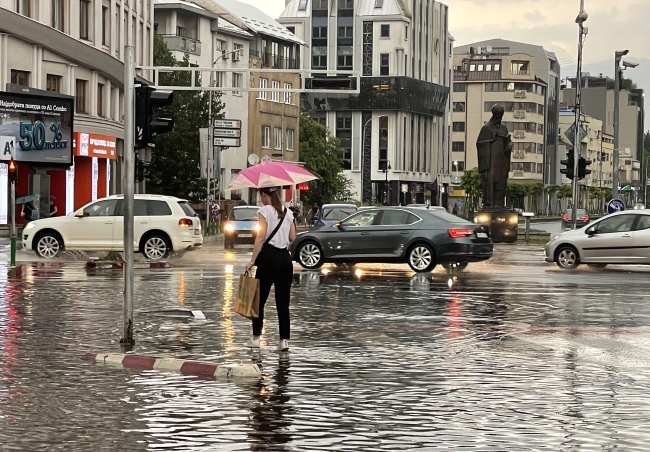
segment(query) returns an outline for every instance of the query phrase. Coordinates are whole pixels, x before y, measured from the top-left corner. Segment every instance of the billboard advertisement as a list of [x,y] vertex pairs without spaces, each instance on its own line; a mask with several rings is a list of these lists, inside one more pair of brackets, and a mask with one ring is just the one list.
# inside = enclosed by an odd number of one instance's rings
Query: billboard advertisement
[[74,97],[58,97],[19,93],[0,92],[0,160],[10,160],[13,152],[14,159],[21,162],[64,165],[71,166],[72,160]]
[[116,149],[117,139],[116,137],[78,132],[73,133],[73,150],[75,156],[93,157],[100,158],[117,159]]

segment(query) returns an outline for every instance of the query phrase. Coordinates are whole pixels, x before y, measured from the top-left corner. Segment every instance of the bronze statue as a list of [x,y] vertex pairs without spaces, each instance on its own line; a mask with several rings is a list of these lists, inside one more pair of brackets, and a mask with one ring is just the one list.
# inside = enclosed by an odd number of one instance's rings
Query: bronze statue
[[510,169],[511,154],[513,146],[510,135],[506,127],[502,122],[505,110],[503,106],[497,104],[492,107],[492,117],[481,129],[477,142],[478,167],[481,175],[483,186],[483,208],[495,208],[504,207],[507,183]]

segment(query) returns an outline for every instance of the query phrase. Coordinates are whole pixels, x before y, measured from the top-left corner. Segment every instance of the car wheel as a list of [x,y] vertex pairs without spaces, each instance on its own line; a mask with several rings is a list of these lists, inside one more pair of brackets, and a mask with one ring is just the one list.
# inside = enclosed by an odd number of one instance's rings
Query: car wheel
[[143,254],[147,259],[152,260],[159,260],[165,258],[168,254],[170,247],[166,238],[160,235],[151,235],[145,240],[143,248]]
[[447,263],[443,264],[443,266],[447,271],[451,273],[455,272],[459,272],[463,270],[468,267],[468,262],[453,262],[451,263]]
[[426,244],[417,244],[408,252],[408,263],[412,270],[416,272],[430,272],[435,268],[436,264],[434,252],[430,246]]
[[321,267],[324,263],[322,250],[316,243],[312,242],[307,242],[300,245],[297,252],[297,259],[299,264],[303,267],[307,269],[316,269]]
[[579,264],[579,256],[577,251],[573,246],[564,245],[559,248],[556,253],[556,262],[559,267],[563,269],[575,269]]
[[50,233],[46,233],[41,235],[36,238],[36,242],[35,251],[38,256],[47,259],[56,257],[59,253],[62,247],[61,240],[55,235]]

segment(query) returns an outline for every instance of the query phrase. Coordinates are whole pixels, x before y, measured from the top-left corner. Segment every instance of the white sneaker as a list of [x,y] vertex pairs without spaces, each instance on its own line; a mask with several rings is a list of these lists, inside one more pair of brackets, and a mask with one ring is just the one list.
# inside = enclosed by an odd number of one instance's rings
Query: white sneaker
[[260,348],[260,337],[255,338],[252,334],[246,344],[247,347],[254,348]]
[[279,341],[277,348],[277,351],[280,352],[288,351],[289,349],[288,341],[285,339]]

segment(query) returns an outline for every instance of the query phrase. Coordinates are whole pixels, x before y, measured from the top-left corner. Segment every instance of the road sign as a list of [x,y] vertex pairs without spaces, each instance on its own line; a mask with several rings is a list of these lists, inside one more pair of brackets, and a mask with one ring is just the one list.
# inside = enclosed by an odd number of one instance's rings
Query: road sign
[[215,146],[219,146],[240,147],[241,145],[241,140],[238,138],[219,138],[215,137],[213,140],[213,145]]
[[241,129],[241,120],[218,119],[214,120],[214,127],[218,128],[229,129]]
[[214,128],[213,131],[213,135],[214,137],[225,138],[240,138],[241,136],[241,130],[239,129],[224,129]]
[[624,211],[625,209],[625,205],[624,201],[618,198],[613,199],[608,202],[607,206],[607,210],[608,214],[609,214],[620,211]]
[[[575,129],[576,131],[575,123],[574,123],[566,130],[565,135],[570,141],[570,143],[574,144],[575,134]],[[581,126],[580,129],[579,142],[583,142],[581,141],[587,136],[587,132],[584,127]]]

